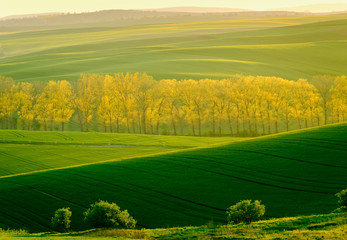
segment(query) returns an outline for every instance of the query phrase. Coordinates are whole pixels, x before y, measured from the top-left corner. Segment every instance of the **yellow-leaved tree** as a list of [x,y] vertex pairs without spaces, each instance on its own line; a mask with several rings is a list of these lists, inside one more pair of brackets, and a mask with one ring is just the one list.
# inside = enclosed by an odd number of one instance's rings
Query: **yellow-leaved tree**
[[19,84],[15,84],[14,80],[12,78],[0,76],[0,118],[2,121],[3,128],[15,128],[15,123],[13,115],[17,110],[19,106],[20,102],[19,93]]
[[85,74],[81,74],[77,82],[76,86],[74,90],[73,100],[74,108],[78,117],[79,122],[81,131],[89,131],[89,125],[93,117],[97,102],[99,94],[99,86],[103,84],[104,76],[99,74],[91,74],[89,75]]
[[27,127],[28,130],[30,130],[32,126],[33,122],[35,116],[34,103],[36,96],[34,96],[34,89],[32,84],[30,83],[24,82],[20,84],[20,90],[18,95],[19,95],[20,106],[18,111],[18,115],[21,122],[22,128],[23,130]]
[[345,76],[338,76],[340,77],[336,77],[334,84],[334,85],[331,90],[332,94],[330,103],[332,110],[332,118],[333,122],[340,122],[345,121],[347,113],[347,77]]
[[61,131],[65,131],[65,124],[69,121],[71,117],[74,112],[72,98],[72,88],[71,84],[67,81],[65,80],[60,80],[62,81],[53,82],[49,82],[56,85],[54,88],[55,91],[52,96],[53,97],[52,101],[55,102],[55,110],[56,108],[55,120],[61,124]]

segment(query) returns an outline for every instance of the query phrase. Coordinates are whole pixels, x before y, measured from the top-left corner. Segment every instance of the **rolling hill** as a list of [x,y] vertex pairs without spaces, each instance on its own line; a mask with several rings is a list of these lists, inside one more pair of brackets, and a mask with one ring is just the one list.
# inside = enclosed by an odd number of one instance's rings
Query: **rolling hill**
[[38,132],[11,130],[0,130],[0,167],[0,177],[28,174],[35,172],[42,172],[54,169],[74,167],[97,163],[107,162],[148,155],[159,154],[167,152],[174,152],[190,148],[212,146],[216,144],[223,144],[246,139],[247,138],[230,138],[232,137],[219,138],[203,137],[205,138],[187,137],[161,136],[153,136],[133,134],[97,133],[63,132]]
[[270,10],[283,11],[292,11],[303,12],[307,11],[314,12],[331,12],[335,11],[338,12],[347,11],[347,3],[330,3],[328,4],[315,4],[302,6],[283,8],[278,8],[272,9]]
[[192,22],[165,24],[139,25],[119,27],[98,27],[33,31],[0,34],[0,71],[2,75],[13,77],[16,81],[44,81],[65,79],[75,81],[81,73],[146,72],[156,78],[196,79],[209,77],[217,79],[226,78],[236,74],[275,76],[291,79],[306,78],[321,74],[340,75],[347,74],[345,66],[347,43],[346,31],[347,19],[346,15],[321,16],[292,18],[251,19],[203,22]]
[[[342,189],[346,188],[347,176],[346,150],[347,142],[347,124],[343,123],[263,137],[211,147],[206,147],[147,157],[140,157],[70,168],[13,176],[4,176],[0,178],[0,221],[3,227],[20,228],[25,227],[32,231],[45,231],[50,229],[50,218],[56,209],[62,207],[72,207],[72,228],[77,230],[85,228],[82,221],[82,212],[92,203],[100,199],[115,202],[122,208],[126,208],[138,221],[139,227],[158,227],[200,225],[212,220],[217,223],[225,223],[225,208],[242,199],[259,199],[267,206],[267,218],[331,212],[337,206],[334,194]],[[91,153],[90,159],[98,158],[101,153]],[[66,161],[63,157],[55,161]],[[6,165],[2,163],[2,168],[6,171]],[[22,145],[16,145],[18,152]],[[11,161],[21,162],[15,158]]]
[[206,7],[186,6],[180,6],[178,7],[161,8],[153,9],[149,9],[150,11],[163,12],[181,12],[200,13],[216,13],[221,12],[219,13],[234,12],[242,12],[247,11],[249,12],[253,10],[234,8],[226,8],[210,7]]

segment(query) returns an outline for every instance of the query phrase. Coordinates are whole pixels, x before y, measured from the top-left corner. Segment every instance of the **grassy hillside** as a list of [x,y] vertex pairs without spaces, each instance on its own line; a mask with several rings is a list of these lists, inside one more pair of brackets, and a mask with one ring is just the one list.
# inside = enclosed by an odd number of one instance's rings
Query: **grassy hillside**
[[162,147],[179,148],[200,147],[215,144],[222,144],[245,139],[247,138],[231,137],[216,138],[212,137],[193,137],[185,136],[179,137],[175,136],[147,135],[141,134],[111,133],[89,132],[66,132],[32,131],[10,130],[0,130],[0,143],[16,143],[39,144],[49,145],[47,144],[62,145],[90,145],[111,146],[115,145],[120,146],[145,146]]
[[[224,9],[213,9],[216,10],[222,10],[225,12],[209,12],[207,15],[206,12],[190,12],[203,9],[194,7],[187,12],[182,12],[183,8],[177,8],[149,10],[106,10],[93,12],[75,13],[71,14],[67,13],[50,13],[8,16],[0,19],[0,32],[10,32],[34,30],[43,30],[63,28],[101,27],[110,26],[114,27],[119,26],[172,23],[187,22],[214,21],[238,19],[276,18],[291,17],[310,16],[327,15],[325,14],[317,14],[293,12],[263,11],[259,12],[255,11],[237,12],[232,12],[226,13]],[[210,8],[204,8],[204,10],[213,10]]]
[[325,215],[317,215],[275,219],[256,222],[248,225],[244,224],[232,225],[214,225],[210,223],[207,225],[199,227],[191,227],[159,229],[125,230],[118,229],[104,230],[90,230],[82,232],[76,232],[65,234],[51,234],[45,233],[31,234],[21,231],[0,231],[0,235],[1,239],[27,239],[29,236],[31,240],[44,239],[55,239],[59,240],[68,239],[83,239],[87,240],[92,239],[109,239],[112,237],[117,237],[123,239],[215,239],[302,239],[335,239],[340,240],[345,237],[347,220],[347,214],[329,214]]
[[[346,187],[347,178],[346,169],[347,124],[338,124],[253,139],[212,148],[202,148],[161,155],[131,159],[37,173],[0,179],[0,221],[2,225],[17,228],[25,227],[33,231],[45,231],[50,229],[50,218],[56,209],[62,207],[72,207],[72,229],[81,229],[86,228],[81,221],[82,212],[92,203],[100,199],[111,201],[128,210],[138,221],[138,227],[156,227],[202,225],[212,220],[218,223],[225,223],[225,208],[242,199],[260,199],[267,207],[266,217],[293,216],[305,214],[328,213],[337,207],[335,193]],[[94,153],[90,158],[99,157]]]
[[99,162],[104,162],[120,160],[128,158],[178,151],[188,148],[195,147],[210,146],[214,144],[220,144],[243,140],[243,138],[212,138],[157,136],[126,134],[115,134],[67,132],[62,133],[56,132],[35,132],[11,130],[0,130],[0,178],[16,175],[67,167],[84,165]]
[[63,79],[76,80],[80,73],[92,72],[101,73],[128,72],[146,72],[158,78],[221,78],[230,76],[234,74],[271,75],[292,79],[303,78],[309,78],[313,75],[322,74],[329,74],[336,75],[347,74],[344,65],[346,61],[346,30],[347,24],[346,15],[332,15],[326,16],[287,18],[230,20],[209,22],[191,22],[167,24],[139,25],[120,27],[102,27],[52,30],[46,31],[32,31],[0,34],[0,71],[2,75],[10,76],[19,81],[43,81]]

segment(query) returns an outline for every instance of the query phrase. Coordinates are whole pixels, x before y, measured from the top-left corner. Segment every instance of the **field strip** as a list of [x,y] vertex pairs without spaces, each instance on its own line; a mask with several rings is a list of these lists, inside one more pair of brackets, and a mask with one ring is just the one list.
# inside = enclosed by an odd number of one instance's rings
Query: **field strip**
[[[159,194],[168,198],[169,199],[174,199],[190,204],[207,208],[211,210],[219,211],[221,212],[225,212],[225,210],[223,209],[197,202],[187,199],[165,192],[153,189],[148,187],[142,186],[128,182],[117,181],[121,184],[116,184],[112,182],[107,181],[103,179],[101,179],[96,175],[90,173],[89,172],[87,176],[82,174],[73,173],[69,172],[68,174],[88,179],[91,179],[97,182],[101,182],[108,185],[119,188],[136,193],[137,194],[139,193],[150,197],[163,200],[163,198],[157,196],[156,194]],[[142,190],[142,192],[138,190],[133,189],[136,188]],[[123,185],[127,185],[132,187],[127,187]],[[144,189],[149,192],[143,192]],[[157,193],[155,194],[152,193]]]
[[101,164],[119,161],[132,159],[149,157],[156,156],[164,155],[174,153],[185,151],[190,151],[198,149],[212,148],[215,147],[224,146],[238,142],[242,142],[250,139],[245,139],[239,141],[233,142],[229,142],[221,143],[211,144],[207,146],[203,146],[186,149],[171,150],[163,153],[155,153],[143,155],[142,156],[126,157],[121,158],[102,161],[97,162],[80,164],[63,167],[45,169],[33,171],[23,173],[13,174],[5,176],[0,176],[0,179],[2,179],[14,177],[39,173],[57,170],[61,170],[66,169],[75,168],[92,165],[97,164]]
[[[232,164],[229,162],[227,163],[213,160],[209,159],[198,159],[201,161],[212,163],[219,165],[222,165],[229,166],[233,168],[241,169],[246,170],[250,172],[255,172],[261,174],[262,174],[262,178],[267,178],[271,180],[274,180],[269,177],[269,176],[273,176],[281,178],[294,180],[312,183],[323,184],[331,185],[335,185],[338,183],[329,182],[325,182],[300,178],[296,177],[287,176],[270,172],[264,171],[242,166],[236,164]],[[298,185],[298,183],[295,183],[278,179],[274,181],[286,182],[284,183],[294,184]],[[304,183],[300,183],[300,185],[312,186],[310,184]],[[189,157],[185,157],[185,159],[195,160],[197,160]],[[332,186],[326,187],[321,186],[319,187],[327,188],[331,189]],[[240,173],[245,174],[244,172],[238,171]],[[232,170],[235,171],[235,169]]]
[[289,187],[280,186],[275,184],[266,183],[255,180],[251,180],[243,177],[240,177],[224,173],[214,171],[198,167],[194,167],[191,165],[190,165],[179,163],[176,162],[181,160],[176,160],[173,164],[179,165],[181,166],[190,168],[211,173],[218,175],[223,176],[230,178],[236,179],[242,181],[248,182],[261,185],[266,186],[283,189],[295,191],[311,193],[327,194],[331,194],[332,193],[317,191],[315,191],[300,189]]
[[[323,126],[318,126],[305,129],[301,129],[295,130],[288,132],[284,132],[263,136],[252,138],[248,138],[243,140],[232,142],[228,142],[212,144],[205,146],[195,147],[187,149],[183,149],[173,150],[162,153],[155,153],[143,155],[142,156],[126,157],[115,159],[102,161],[98,162],[78,164],[65,167],[52,168],[33,171],[22,173],[8,175],[4,176],[0,176],[0,179],[2,179],[20,176],[46,172],[57,170],[69,169],[98,164],[101,164],[113,162],[125,160],[141,158],[164,155],[186,151],[191,151],[199,149],[203,149],[216,147],[220,147],[230,145],[237,143],[248,141],[256,141],[265,138],[265,139],[283,135],[289,135],[293,134],[321,128],[325,128],[331,126],[340,125],[344,125],[347,123],[338,123],[330,124]],[[310,162],[309,163],[326,166],[333,167],[339,167],[337,166],[327,164]],[[283,158],[291,160],[298,161],[307,162],[307,161],[288,158],[283,157]],[[259,154],[270,155],[270,154],[259,153]],[[280,157],[282,156],[273,156],[276,157]],[[62,146],[67,146],[66,144]],[[238,151],[243,151],[248,152],[243,150]],[[253,151],[248,151],[249,153]],[[347,168],[346,166],[342,168]],[[84,146],[86,145],[81,145]],[[136,147],[138,146],[133,146]]]
[[183,147],[157,146],[151,146],[129,145],[100,145],[80,144],[64,144],[44,143],[38,143],[34,142],[30,143],[12,142],[1,142],[0,144],[15,145],[28,145],[49,146],[53,146],[80,147],[86,147],[105,148],[140,148],[151,149],[155,148],[156,149],[161,148],[159,149],[172,148],[192,148],[190,147]]
[[[340,148],[334,147],[342,144],[339,144],[325,142],[319,142],[322,143],[332,145],[334,146],[332,146],[325,146],[317,144],[317,140],[315,143],[313,140],[308,140],[304,141],[292,139],[285,140],[281,139],[280,141],[287,144],[299,144],[316,147],[329,149],[341,151],[347,151],[347,149],[345,148]],[[342,145],[343,146],[345,147],[347,146]],[[310,141],[312,142],[309,142]]]
[[339,166],[325,163],[312,162],[312,161],[296,159],[297,158],[293,158],[277,155],[268,153],[255,151],[249,150],[236,149],[235,151],[245,152],[249,153],[253,153],[262,155],[269,156],[277,158],[281,158],[283,159],[290,160],[294,161],[307,163],[317,165],[329,167],[340,168],[346,168],[347,170],[347,167],[343,166]]
[[[32,186],[18,183],[19,182],[6,181],[5,182],[21,186],[27,188],[28,188],[42,194],[54,199],[56,199],[67,203],[78,207],[81,208],[85,208],[85,206],[83,206],[77,203],[72,202],[68,200],[52,194],[41,190]],[[25,209],[24,207],[23,209]]]

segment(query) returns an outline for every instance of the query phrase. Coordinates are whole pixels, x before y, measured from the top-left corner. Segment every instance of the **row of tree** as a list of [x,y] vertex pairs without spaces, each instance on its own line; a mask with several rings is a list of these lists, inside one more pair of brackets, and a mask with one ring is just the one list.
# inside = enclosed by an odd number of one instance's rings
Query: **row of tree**
[[128,132],[149,134],[202,135],[207,132],[211,135],[230,135],[234,136],[249,135],[253,136],[293,129],[344,121],[347,114],[347,77],[316,76],[311,80],[312,84],[305,80],[291,81],[276,77],[250,76],[235,76],[229,79],[219,80],[203,79],[198,81],[167,79],[156,81],[150,76],[144,73],[126,74],[118,73],[114,75],[89,74],[82,74],[77,82],[59,81],[51,81],[47,83],[30,83],[26,82],[16,83],[10,78],[0,76],[0,118],[2,128],[13,128],[32,129],[36,122],[42,130],[54,130],[58,123],[63,132],[66,124],[73,119],[77,122],[81,131],[89,131],[91,126],[95,129],[96,121],[105,132]]

